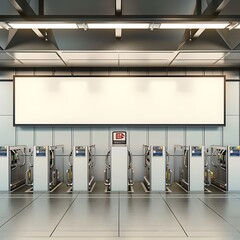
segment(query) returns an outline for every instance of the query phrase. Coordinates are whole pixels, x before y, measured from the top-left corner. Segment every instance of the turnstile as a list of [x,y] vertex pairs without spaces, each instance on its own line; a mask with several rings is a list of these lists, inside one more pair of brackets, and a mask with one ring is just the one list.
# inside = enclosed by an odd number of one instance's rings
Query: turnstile
[[133,173],[134,173],[133,169],[132,156],[130,151],[127,146],[115,145],[117,146],[112,146],[106,156],[105,167],[105,186],[107,186],[109,191],[128,191],[129,187],[133,185]]
[[20,186],[25,184],[25,174],[26,168],[25,170],[26,158],[26,146],[0,146],[0,191],[10,191]]
[[205,186],[204,182],[205,164],[205,159],[204,146],[188,146],[176,145],[175,144],[174,149],[175,160],[180,158],[181,159],[180,168],[180,177],[179,182],[183,188],[190,192],[198,191],[200,192],[204,192]]
[[166,174],[168,170],[167,167],[167,155],[166,151],[165,146],[151,146],[143,145],[144,153],[144,165],[145,169],[144,182],[145,187],[150,191],[165,191],[166,189]]
[[[93,170],[95,163],[95,145],[91,145],[93,146],[74,146],[69,156],[69,166],[70,166],[67,172],[68,185],[72,185],[72,190],[75,191],[90,191],[93,186],[94,182],[94,174]],[[72,163],[70,160],[71,156],[72,158]]]
[[240,191],[240,173],[239,175],[240,169],[240,146],[212,146],[211,149],[211,157],[210,162],[211,160],[212,181],[211,179],[212,184],[226,191]]
[[[63,157],[63,145],[58,145],[56,146],[34,146],[31,155],[32,160],[30,160],[29,164],[29,168],[26,173],[27,181],[28,185],[33,185],[33,191],[40,191],[42,192],[51,190],[57,186],[59,182],[59,172],[57,168],[56,167],[56,156],[60,156],[61,154]],[[55,153],[58,152],[58,154]]]

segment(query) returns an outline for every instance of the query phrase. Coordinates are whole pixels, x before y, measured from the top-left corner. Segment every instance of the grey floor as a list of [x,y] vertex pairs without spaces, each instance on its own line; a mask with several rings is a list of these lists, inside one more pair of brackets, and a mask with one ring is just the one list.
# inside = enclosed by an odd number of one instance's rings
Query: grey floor
[[133,240],[138,239],[166,239],[170,240],[175,239],[179,240],[186,239],[209,239],[213,240],[218,239],[240,239],[240,193],[224,194],[186,194],[188,193],[174,194],[156,193],[152,194],[136,193],[132,194],[120,193],[107,194],[105,193],[90,194],[84,193],[48,193],[30,194],[17,192],[19,193],[0,193],[0,239],[32,240],[45,240],[50,238],[55,240],[72,239],[129,239]]

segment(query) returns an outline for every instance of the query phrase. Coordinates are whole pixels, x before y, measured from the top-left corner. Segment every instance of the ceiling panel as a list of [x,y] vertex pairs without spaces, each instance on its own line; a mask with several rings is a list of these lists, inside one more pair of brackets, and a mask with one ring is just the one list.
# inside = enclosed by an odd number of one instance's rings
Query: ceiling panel
[[0,59],[0,66],[6,67],[9,66],[21,66],[22,65],[19,61],[15,60],[6,60]]
[[215,53],[211,52],[187,52],[187,53],[185,52],[181,53],[181,52],[177,55],[176,59],[179,60],[183,60],[194,59],[192,60],[197,59],[195,60],[201,59],[205,59],[210,60],[208,59],[213,59],[217,60],[225,56],[226,54],[227,53],[219,52],[213,52]]
[[6,53],[4,52],[0,52],[0,60],[13,60],[13,58]]
[[65,64],[61,61],[63,60],[48,60],[44,59],[46,60],[21,60],[22,63],[27,66],[43,66],[47,67],[46,66],[50,67],[57,66],[65,66]]
[[205,66],[209,66],[213,65],[216,61],[217,60],[174,60],[171,64],[171,66],[181,66],[185,67],[194,66],[198,67]]
[[115,52],[59,52],[60,56],[64,59],[67,60],[71,59],[72,60],[85,60],[83,59],[89,60],[94,59],[101,60],[114,59],[118,59],[118,54],[117,52],[113,53]]
[[[110,51],[94,51],[58,52],[60,51],[52,52],[18,52],[8,51],[8,53],[4,51],[0,51],[0,66],[25,66],[50,67],[54,66],[85,67],[116,67],[120,66],[125,67],[167,67],[171,62],[171,66],[182,66],[186,67],[191,66],[196,67],[207,66],[235,66],[233,67],[240,66],[240,52],[207,52],[184,52],[170,51],[161,51],[156,52],[150,51],[121,51],[123,52],[115,51],[116,52]],[[8,54],[10,54],[18,59],[14,60]],[[62,57],[63,61],[59,58],[58,54]],[[223,59],[222,56],[226,56]]]
[[72,67],[91,67],[117,67],[118,65],[118,60],[108,59],[100,59],[102,60],[94,59],[89,59],[81,60],[71,59],[67,61],[66,62],[67,66]]
[[59,56],[56,53],[52,52],[8,52],[10,55],[17,59],[22,60],[40,60],[44,59],[49,60],[59,60]]
[[129,59],[128,60],[120,59],[119,62],[119,66],[128,67],[165,67],[169,65],[170,61],[166,60],[161,60],[157,59],[153,60],[145,59],[138,59],[133,60]]
[[237,53],[230,53],[223,58],[226,59],[231,60],[235,60],[239,59],[240,61],[240,52],[235,52]]
[[147,60],[152,59],[150,60],[156,59],[154,60],[161,59],[167,59],[171,60],[176,56],[176,52],[125,52],[121,53],[120,51],[119,55],[119,59],[134,59],[138,60],[140,59],[145,60],[143,59]]
[[230,67],[228,66],[240,67],[240,59],[236,60],[227,60],[223,59],[225,60],[220,60],[214,65],[225,67],[223,66],[227,66]]

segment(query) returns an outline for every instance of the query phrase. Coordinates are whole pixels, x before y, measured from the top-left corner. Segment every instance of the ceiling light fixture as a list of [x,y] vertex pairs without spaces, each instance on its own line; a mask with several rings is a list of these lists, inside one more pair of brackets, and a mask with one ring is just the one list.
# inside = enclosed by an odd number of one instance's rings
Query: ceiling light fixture
[[195,23],[163,23],[160,25],[160,29],[224,29],[230,24],[228,23],[223,23],[205,22],[197,22]]
[[[149,23],[87,23],[87,28],[90,29],[149,29],[150,25]],[[80,28],[83,25],[79,25]]]
[[232,29],[240,29],[240,24],[236,22],[233,23],[229,22],[213,22],[209,21],[199,22],[198,21],[194,22],[168,22],[162,23],[132,22],[98,22],[92,23],[94,22],[85,23],[51,22],[40,22],[26,21],[24,22],[16,22],[0,23],[0,28],[5,28],[9,27],[13,29],[83,29],[87,30],[88,29],[152,29],[150,30],[157,29],[227,29],[225,28]]
[[40,22],[20,23],[15,22],[13,23],[8,23],[9,26],[14,29],[78,29],[78,27],[76,23],[38,23]]
[[122,29],[115,29],[115,38],[117,39],[121,39],[122,37]]

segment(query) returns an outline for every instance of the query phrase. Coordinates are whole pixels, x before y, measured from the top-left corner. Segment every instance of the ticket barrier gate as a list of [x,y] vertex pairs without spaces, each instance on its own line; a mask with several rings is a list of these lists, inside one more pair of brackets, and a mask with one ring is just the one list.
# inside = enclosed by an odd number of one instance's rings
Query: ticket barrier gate
[[104,174],[105,178],[104,182],[105,186],[107,186],[108,191],[128,191],[129,187],[134,185],[133,176],[134,172],[133,167],[132,155],[130,151],[127,146],[111,146],[111,150],[109,150],[106,156],[105,163],[105,169]]
[[211,163],[212,179],[211,181],[213,185],[222,189],[226,191],[240,191],[240,173],[239,175],[240,167],[240,146],[211,146]]
[[175,161],[180,158],[181,161],[180,166],[180,176],[179,183],[186,191],[193,192],[197,191],[202,192],[204,192],[205,186],[204,179],[205,179],[204,175],[205,171],[205,159],[204,146],[189,146],[175,145],[174,147],[174,151]]
[[56,187],[59,183],[59,172],[57,168],[56,169],[56,164],[57,156],[63,156],[64,149],[63,145],[58,145],[56,146],[34,146],[30,157],[29,168],[26,173],[27,184],[33,186],[33,191],[50,191]]
[[26,162],[26,146],[0,146],[0,191],[11,191],[15,189],[20,186],[25,184],[25,174],[26,168],[25,170]]
[[171,185],[172,183],[172,172],[169,166],[169,155],[166,150],[164,146],[151,146],[143,145],[144,157],[144,168],[145,166],[144,182],[143,182],[145,186],[148,191],[165,191],[166,189],[166,185]]
[[94,177],[95,155],[95,145],[90,145],[92,146],[74,146],[73,149],[69,155],[69,168],[66,173],[67,173],[67,185],[68,185],[72,186],[72,190],[75,191],[89,191],[93,188],[94,182]]

